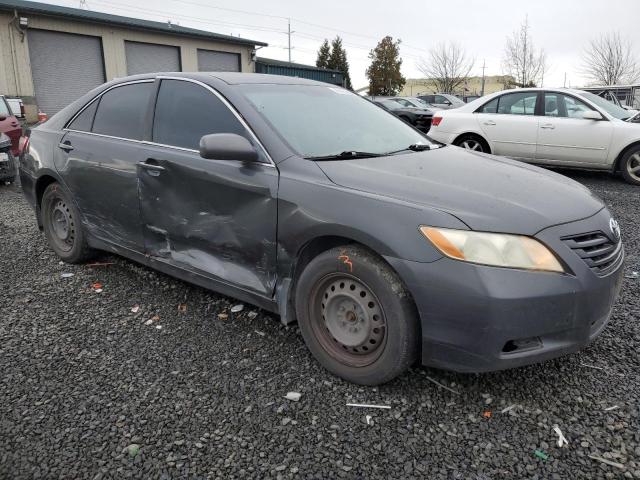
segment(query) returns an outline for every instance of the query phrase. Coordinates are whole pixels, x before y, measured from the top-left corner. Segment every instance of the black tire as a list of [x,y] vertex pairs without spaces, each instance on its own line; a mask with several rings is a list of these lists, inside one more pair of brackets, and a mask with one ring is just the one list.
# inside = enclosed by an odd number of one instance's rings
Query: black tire
[[[483,153],[491,153],[490,148],[486,141],[478,135],[472,134],[466,134],[461,136],[454,141],[454,145],[463,148]],[[477,145],[477,148],[472,148],[468,145]]]
[[640,185],[640,144],[630,148],[622,157],[620,165],[620,170],[625,181],[631,184]]
[[95,252],[88,246],[86,234],[82,226],[80,214],[70,196],[59,184],[54,182],[47,187],[43,195],[41,203],[41,210],[44,232],[50,246],[63,261],[74,264],[83,262],[91,258]]
[[413,300],[396,273],[380,258],[365,248],[358,246],[343,246],[321,253],[306,266],[297,283],[295,300],[297,317],[303,338],[314,357],[330,372],[350,382],[365,385],[378,385],[390,381],[408,369],[418,358],[420,339],[419,319]]

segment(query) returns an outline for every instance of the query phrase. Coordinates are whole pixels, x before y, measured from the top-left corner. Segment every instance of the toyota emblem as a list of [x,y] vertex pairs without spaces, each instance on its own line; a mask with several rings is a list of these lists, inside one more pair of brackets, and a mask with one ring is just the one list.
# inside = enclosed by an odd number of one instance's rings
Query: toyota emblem
[[621,235],[620,227],[619,226],[618,222],[613,218],[611,218],[609,222],[609,226],[612,233],[616,239],[620,239]]

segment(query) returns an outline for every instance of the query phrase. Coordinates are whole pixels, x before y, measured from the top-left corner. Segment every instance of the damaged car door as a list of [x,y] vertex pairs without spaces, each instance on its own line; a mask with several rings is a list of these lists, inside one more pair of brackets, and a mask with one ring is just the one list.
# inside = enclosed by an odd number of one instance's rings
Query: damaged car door
[[84,107],[66,126],[63,136],[54,148],[55,166],[81,206],[88,231],[97,238],[140,253],[143,248],[143,239],[140,224],[137,172],[137,163],[143,159],[144,149],[142,142],[145,136],[146,120],[154,84],[152,79],[118,85],[109,89]]
[[[210,87],[193,80],[177,78],[159,78],[157,82],[157,94],[150,142],[146,144],[145,158],[138,165],[138,172],[145,252],[151,258],[211,279],[271,297],[275,283],[278,171],[256,139],[226,101]],[[230,159],[208,159],[200,157],[199,146],[202,136],[223,133],[237,134],[246,138],[258,150],[258,160],[254,162]]]

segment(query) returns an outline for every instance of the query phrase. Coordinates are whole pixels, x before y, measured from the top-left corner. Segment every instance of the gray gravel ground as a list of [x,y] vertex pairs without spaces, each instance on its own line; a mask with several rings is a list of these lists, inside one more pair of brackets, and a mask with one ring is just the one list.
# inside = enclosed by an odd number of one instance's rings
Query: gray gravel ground
[[[255,319],[249,319],[250,305],[237,318],[219,319],[236,302],[107,254],[97,260],[113,265],[62,266],[47,246],[17,186],[0,189],[0,478],[120,479],[125,478],[394,478],[495,479],[640,478],[639,359],[640,278],[627,278],[610,325],[599,339],[582,352],[545,364],[490,374],[463,375],[419,367],[380,389],[353,386],[326,373],[310,356],[296,328],[284,328],[274,316],[260,312]],[[626,274],[640,270],[638,213],[640,190],[605,175],[570,173],[603,198],[621,222],[627,252]],[[390,410],[365,410],[345,406],[349,402],[390,405]],[[570,443],[565,449],[557,447],[553,424],[558,425]],[[303,394],[298,403],[283,398],[290,390]],[[591,454],[622,465],[622,469],[589,458]],[[429,376],[459,393],[453,393],[429,381]],[[100,294],[90,286],[97,281],[104,285]],[[507,414],[501,410],[516,404]],[[547,456],[539,459],[536,449]]]

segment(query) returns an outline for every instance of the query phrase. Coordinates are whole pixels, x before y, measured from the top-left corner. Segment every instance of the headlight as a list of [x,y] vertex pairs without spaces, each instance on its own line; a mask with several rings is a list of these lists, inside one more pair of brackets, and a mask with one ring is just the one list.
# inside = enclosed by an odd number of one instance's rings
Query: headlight
[[541,243],[531,237],[516,235],[489,233],[421,226],[420,230],[434,245],[441,252],[448,257],[468,262],[494,266],[558,272],[565,272],[565,270],[551,251]]

